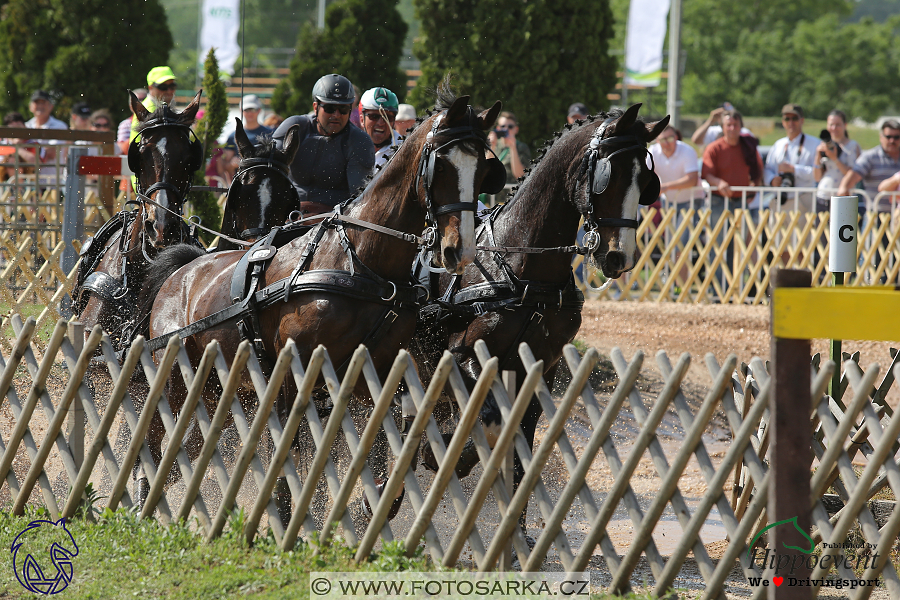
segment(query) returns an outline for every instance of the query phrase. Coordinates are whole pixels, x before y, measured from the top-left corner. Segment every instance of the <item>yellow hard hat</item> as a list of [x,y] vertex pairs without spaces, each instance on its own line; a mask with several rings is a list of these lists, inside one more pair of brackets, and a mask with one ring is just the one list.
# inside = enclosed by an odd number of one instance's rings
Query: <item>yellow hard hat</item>
[[166,81],[176,79],[175,75],[171,68],[167,66],[158,66],[150,70],[147,76],[147,81],[149,87]]

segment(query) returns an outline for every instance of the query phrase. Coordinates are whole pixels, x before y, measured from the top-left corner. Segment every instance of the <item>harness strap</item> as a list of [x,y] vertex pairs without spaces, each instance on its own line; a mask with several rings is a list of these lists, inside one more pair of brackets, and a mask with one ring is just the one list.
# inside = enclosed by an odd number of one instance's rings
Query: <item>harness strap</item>
[[376,224],[364,221],[339,213],[333,213],[334,220],[365,228],[397,238],[410,243],[423,244],[423,238],[412,234],[389,228]]

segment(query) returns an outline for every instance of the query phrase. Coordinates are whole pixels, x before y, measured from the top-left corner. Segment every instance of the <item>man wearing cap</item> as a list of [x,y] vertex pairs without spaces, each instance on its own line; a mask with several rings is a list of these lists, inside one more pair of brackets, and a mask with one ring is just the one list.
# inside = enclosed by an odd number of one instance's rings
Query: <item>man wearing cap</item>
[[[767,156],[764,174],[764,184],[774,187],[797,187],[814,188],[818,185],[814,177],[814,168],[817,156],[816,151],[819,141],[817,137],[805,135],[802,130],[804,122],[804,113],[801,105],[790,103],[782,108],[782,122],[787,136],[776,141]],[[798,210],[802,212],[814,212],[814,193],[804,193],[797,195],[785,193],[781,195],[781,202],[787,210]]]
[[[273,130],[261,124],[258,119],[261,113],[262,105],[258,96],[254,94],[248,94],[242,98],[242,115],[243,127],[251,144],[257,144],[260,136],[273,134]],[[236,172],[240,161],[237,151],[234,131],[228,136],[221,159],[224,172],[228,175],[227,179],[229,182]]]
[[72,107],[70,118],[70,129],[75,130],[90,130],[90,118],[92,111],[87,102],[77,102]]
[[363,95],[360,104],[360,125],[371,139],[375,150],[375,167],[383,166],[398,147],[402,140],[400,135],[393,128],[399,108],[399,104],[397,96],[387,88],[378,87],[367,90]]
[[29,110],[33,114],[32,118],[25,122],[25,126],[29,128],[40,129],[59,129],[63,130],[67,129],[66,123],[52,116],[52,112],[54,107],[54,102],[49,93],[43,90],[37,90],[32,94],[29,106]]
[[363,186],[374,165],[375,153],[372,141],[366,133],[357,127],[350,126],[350,114],[355,97],[351,82],[339,74],[330,74],[319,79],[313,89],[313,113],[309,115],[297,115],[287,118],[276,130],[272,137],[280,149],[288,130],[294,125],[300,125],[301,144],[291,165],[291,176],[298,189],[302,212],[313,214],[330,211],[338,204],[350,198]]
[[576,102],[570,105],[567,116],[567,123],[572,124],[579,120],[584,120],[589,115],[589,111],[585,104]]
[[402,136],[406,136],[409,130],[415,126],[416,122],[416,114],[414,106],[410,104],[399,104],[398,112],[394,124],[394,129]]
[[[152,114],[161,103],[172,104],[177,87],[176,78],[174,73],[169,66],[158,66],[150,70],[147,76],[148,90],[148,94],[142,103]],[[139,123],[137,119],[133,119],[131,129],[130,140],[134,140],[138,133],[137,128]]]

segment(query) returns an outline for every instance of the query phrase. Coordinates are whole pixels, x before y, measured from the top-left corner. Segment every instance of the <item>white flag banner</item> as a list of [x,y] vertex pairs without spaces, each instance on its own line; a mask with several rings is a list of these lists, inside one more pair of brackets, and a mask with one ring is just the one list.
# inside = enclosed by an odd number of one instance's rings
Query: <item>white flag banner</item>
[[626,70],[625,83],[645,87],[654,87],[660,84],[663,57],[663,48],[666,32],[670,0],[631,0],[627,26],[626,55]]
[[214,48],[220,71],[229,74],[233,72],[233,66],[240,54],[241,50],[238,40],[238,35],[240,27],[240,0],[203,0],[202,23],[200,39],[200,53],[198,60],[202,72],[203,64],[210,48]]

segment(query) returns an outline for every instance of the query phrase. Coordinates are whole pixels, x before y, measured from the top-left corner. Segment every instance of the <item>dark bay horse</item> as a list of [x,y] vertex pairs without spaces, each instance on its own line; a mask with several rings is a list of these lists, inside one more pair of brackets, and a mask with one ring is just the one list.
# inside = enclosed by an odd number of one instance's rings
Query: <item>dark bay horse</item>
[[[449,272],[460,273],[474,256],[474,211],[479,190],[500,190],[505,182],[505,170],[496,158],[487,159],[486,133],[500,112],[500,101],[478,115],[468,104],[468,96],[456,98],[446,85],[437,91],[437,112],[415,130],[357,199],[336,208],[335,213],[308,233],[278,250],[255,287],[284,290],[277,301],[256,307],[257,335],[262,356],[276,357],[289,338],[295,341],[302,360],[307,361],[317,345],[324,344],[334,365],[343,365],[360,343],[367,342],[375,366],[384,376],[399,350],[407,345],[415,329],[419,295],[410,283],[409,270],[418,249],[411,241],[429,224],[424,236],[438,243],[437,258]],[[190,247],[178,246],[165,252],[159,263],[168,262],[168,267],[152,271],[145,295],[151,306],[150,335],[161,337],[233,305],[231,279],[244,252],[221,252],[202,256]],[[226,322],[184,337],[187,350],[195,369],[205,346],[215,338],[230,361],[242,338],[233,323]],[[164,433],[158,413],[151,424],[148,443],[158,462]],[[173,376],[167,396],[174,412],[180,409],[186,393],[182,380]],[[203,393],[208,410],[213,411],[218,397],[210,384]],[[403,233],[398,237],[370,228],[361,221]],[[356,392],[365,398],[367,388],[361,383]],[[249,392],[251,383],[247,377],[243,388]]]
[[187,241],[190,231],[181,217],[185,197],[190,189],[193,173],[202,165],[202,148],[190,129],[199,108],[202,89],[180,114],[163,103],[151,114],[130,91],[131,106],[139,125],[140,136],[131,144],[128,155],[129,168],[137,175],[138,210],[120,212],[107,222],[81,250],[82,258],[75,294],[75,311],[88,332],[98,322],[118,345],[129,343],[140,318],[135,308],[138,294],[143,285],[145,268],[163,248]]
[[[637,256],[636,231],[639,205],[651,204],[659,196],[659,180],[647,163],[647,145],[668,125],[669,117],[652,124],[638,121],[639,103],[624,112],[613,111],[567,127],[528,174],[510,201],[493,211],[477,231],[477,258],[461,275],[442,275],[433,297],[441,299],[420,312],[420,322],[410,349],[423,376],[430,378],[440,352],[449,347],[472,387],[481,371],[473,346],[477,340],[484,340],[492,355],[501,358],[500,369],[517,371],[517,382],[524,381],[526,372],[518,356],[519,343],[528,342],[537,360],[544,360],[546,380],[552,383],[564,346],[572,341],[580,327],[584,297],[574,284],[571,265],[580,220],[584,217],[588,257],[609,278],[617,278],[635,266]],[[481,416],[490,444],[496,442],[501,414],[492,395],[488,395]],[[542,407],[534,396],[521,425],[531,445]],[[471,439],[457,466],[457,475],[466,476],[479,459]],[[423,450],[426,467],[438,469],[428,445]],[[516,483],[524,471],[517,456],[515,462]],[[532,253],[515,248],[534,249]]]
[[[269,139],[255,145],[251,144],[240,120],[236,118],[235,140],[240,158],[239,166],[228,192],[220,231],[227,236],[247,242],[253,242],[273,227],[285,224],[292,212],[300,209],[299,197],[289,176],[289,168],[300,145],[299,124],[287,132],[282,149],[277,149],[275,142]],[[242,249],[239,245],[221,237],[217,247],[219,251]]]

